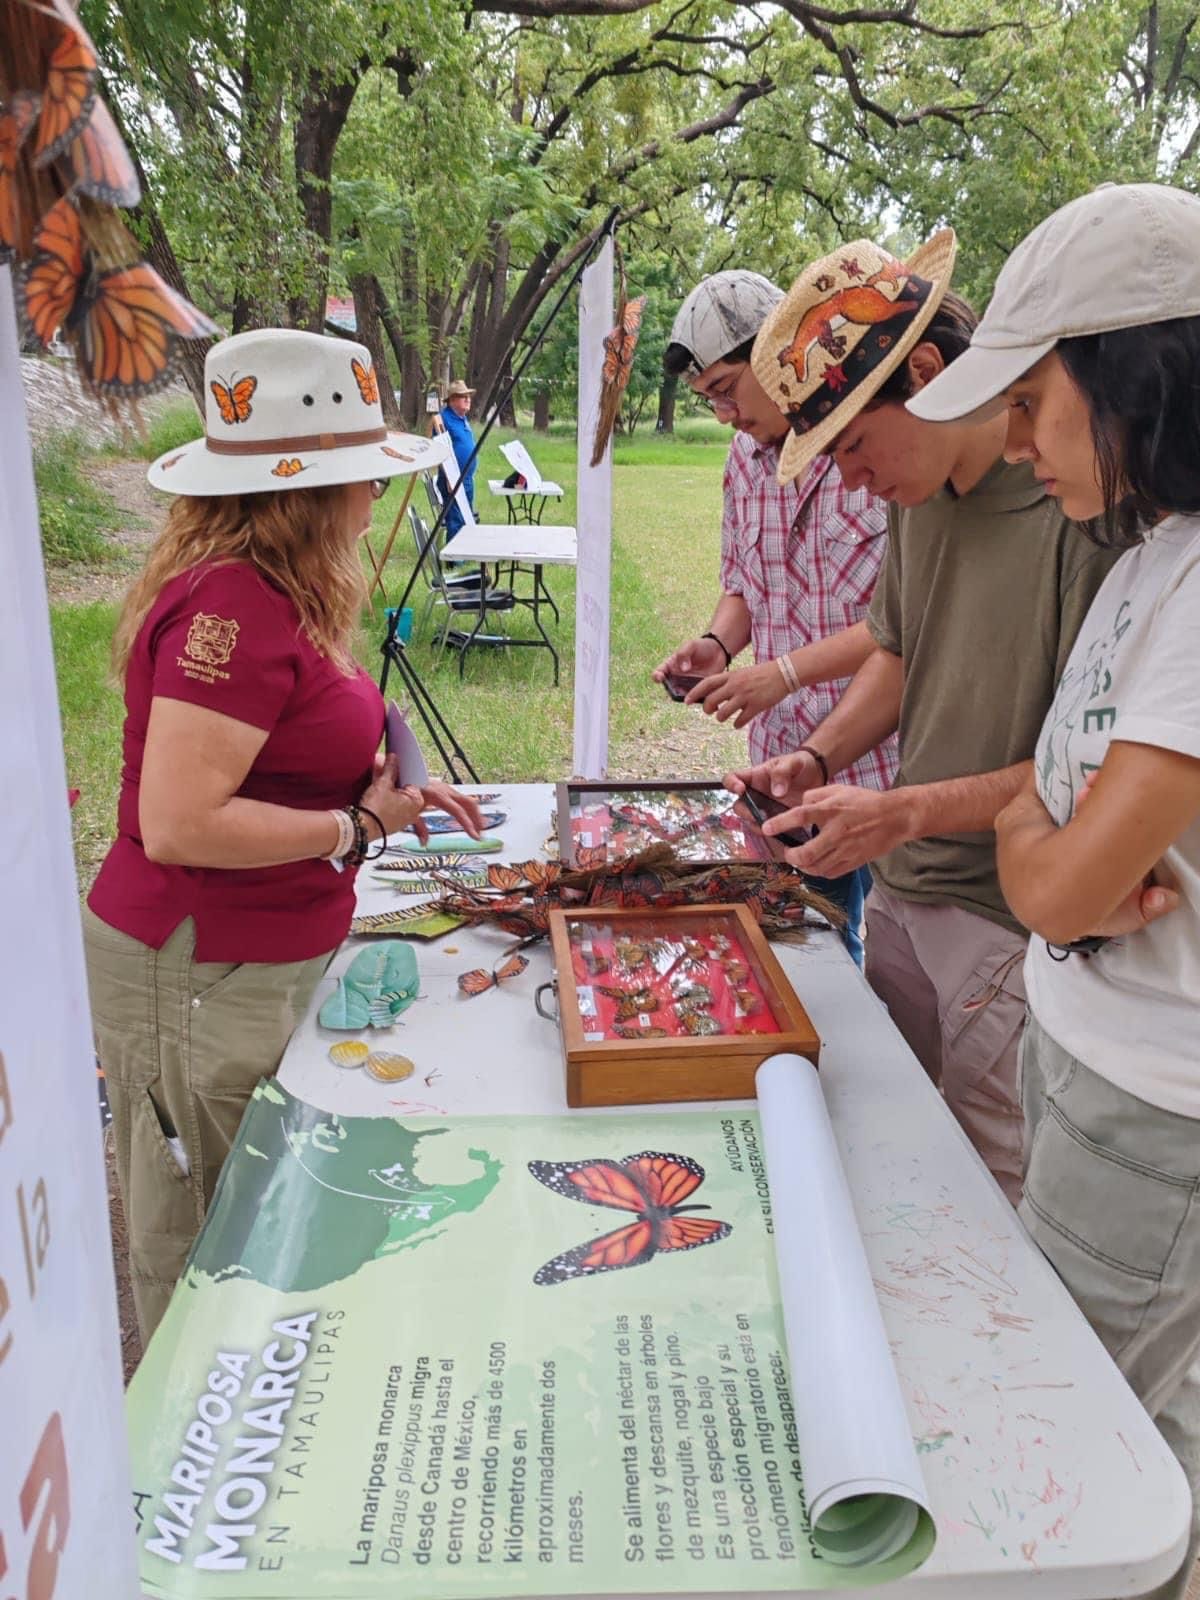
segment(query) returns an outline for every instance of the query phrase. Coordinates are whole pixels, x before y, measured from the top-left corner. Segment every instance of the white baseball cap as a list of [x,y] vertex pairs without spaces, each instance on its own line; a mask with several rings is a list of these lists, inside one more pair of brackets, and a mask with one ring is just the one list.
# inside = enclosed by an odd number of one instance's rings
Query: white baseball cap
[[692,355],[692,361],[684,377],[694,377],[756,337],[767,317],[783,298],[783,291],[761,274],[743,269],[720,271],[703,279],[685,299],[673,323],[669,343],[681,345]]
[[1150,183],[1119,185],[1108,183],[1062,207],[1037,226],[1013,251],[999,274],[991,301],[972,338],[969,349],[905,404],[912,414],[927,421],[982,420],[1003,410],[1003,392],[1064,339],[1200,315],[1200,198],[1178,188]]

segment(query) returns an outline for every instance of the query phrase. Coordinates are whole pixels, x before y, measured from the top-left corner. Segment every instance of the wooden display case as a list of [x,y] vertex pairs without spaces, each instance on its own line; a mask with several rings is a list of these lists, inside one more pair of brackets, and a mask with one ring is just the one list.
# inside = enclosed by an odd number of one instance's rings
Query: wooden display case
[[754,1098],[756,1068],[771,1055],[787,1051],[818,1061],[820,1043],[812,1024],[753,917],[742,904],[666,908],[551,910],[550,933],[555,964],[558,1013],[566,1071],[566,1100],[571,1107]]
[[786,846],[777,838],[765,836],[747,803],[723,788],[718,779],[632,782],[574,781],[557,784],[557,826],[560,858],[565,865],[592,867],[626,858],[656,844],[669,843],[680,858],[701,867],[741,862],[760,863],[783,860]]

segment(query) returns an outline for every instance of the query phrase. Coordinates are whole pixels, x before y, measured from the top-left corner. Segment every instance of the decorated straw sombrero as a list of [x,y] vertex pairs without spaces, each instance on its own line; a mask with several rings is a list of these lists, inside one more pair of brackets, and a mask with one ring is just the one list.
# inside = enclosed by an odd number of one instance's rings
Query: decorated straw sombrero
[[945,228],[903,262],[869,240],[857,240],[807,267],[760,328],[754,347],[751,366],[758,381],[789,422],[791,431],[782,448],[778,477],[785,484],[826,448],[878,391],[916,345],[949,287],[957,249],[954,231]]
[[152,486],[183,495],[220,496],[370,481],[413,472],[433,463],[440,453],[431,440],[389,430],[384,426],[377,375],[365,345],[297,330],[261,329],[237,335],[209,348],[205,365],[205,436],[159,457],[148,470]]

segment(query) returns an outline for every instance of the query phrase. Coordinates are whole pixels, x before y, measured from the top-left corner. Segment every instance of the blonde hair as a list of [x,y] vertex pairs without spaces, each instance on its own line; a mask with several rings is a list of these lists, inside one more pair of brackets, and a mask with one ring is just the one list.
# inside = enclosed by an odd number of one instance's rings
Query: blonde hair
[[367,591],[356,543],[347,533],[344,485],[217,497],[178,496],[141,572],[126,597],[113,642],[113,671],[123,681],[136,636],[165,584],[199,565],[247,561],[293,601],[304,631],[316,649],[349,676],[355,669],[349,645]]

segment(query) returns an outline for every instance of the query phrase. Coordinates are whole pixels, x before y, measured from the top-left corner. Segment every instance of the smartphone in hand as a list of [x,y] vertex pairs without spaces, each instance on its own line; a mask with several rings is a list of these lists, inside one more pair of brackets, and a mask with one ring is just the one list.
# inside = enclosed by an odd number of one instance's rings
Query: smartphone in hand
[[670,698],[677,702],[682,702],[688,693],[702,681],[701,677],[697,675],[666,673],[663,680],[663,685]]
[[[760,828],[769,817],[775,817],[792,808],[789,804],[757,789],[746,787],[741,797]],[[814,835],[814,830],[801,826],[789,831],[769,836],[784,846],[797,847],[809,842]]]

